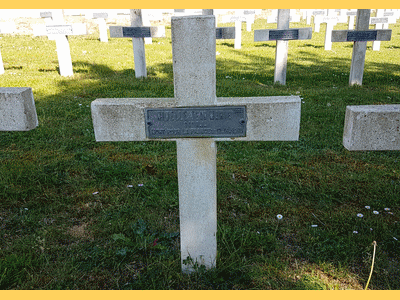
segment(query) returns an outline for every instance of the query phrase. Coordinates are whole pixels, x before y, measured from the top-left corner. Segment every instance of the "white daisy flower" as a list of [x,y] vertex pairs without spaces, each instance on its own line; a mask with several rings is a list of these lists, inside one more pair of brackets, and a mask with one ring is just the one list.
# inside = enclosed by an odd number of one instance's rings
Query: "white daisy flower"
[[280,214],[279,214],[276,216],[278,220],[280,220],[284,217]]
[[363,216],[363,214],[359,213],[358,212],[357,217],[358,217],[362,218]]
[[378,214],[380,213],[377,211],[373,211],[373,213],[377,215]]
[[370,206],[365,206],[366,209],[370,209]]

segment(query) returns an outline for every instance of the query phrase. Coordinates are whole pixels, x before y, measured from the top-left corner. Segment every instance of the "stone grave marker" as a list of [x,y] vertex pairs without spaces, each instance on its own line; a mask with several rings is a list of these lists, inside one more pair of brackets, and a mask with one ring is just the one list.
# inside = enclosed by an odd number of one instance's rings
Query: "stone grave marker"
[[92,18],[96,20],[99,26],[99,30],[100,40],[102,42],[108,42],[108,36],[107,31],[106,20],[108,17],[108,13],[104,12],[93,12]]
[[38,122],[32,90],[30,87],[0,87],[0,131],[28,131],[38,127]]
[[[377,9],[376,12],[376,16],[370,18],[370,24],[375,25],[375,29],[388,29],[388,25],[391,24],[395,24],[396,20],[394,16],[394,12],[391,12],[387,13],[382,9]],[[380,41],[373,41],[372,46],[372,47],[374,51],[379,51],[380,49]]]
[[369,29],[370,13],[370,9],[357,9],[356,30],[336,30],[332,31],[332,42],[354,42],[350,72],[349,84],[352,85],[356,84],[362,85],[362,81],[365,61],[365,57],[367,46],[367,41],[389,41],[391,37],[391,29],[381,29],[371,30]]
[[50,12],[42,12],[41,15],[46,18],[52,18],[52,20],[47,20],[45,25],[41,24],[36,27],[35,31],[35,35],[47,35],[50,40],[55,40],[56,44],[56,49],[58,58],[60,75],[65,77],[66,76],[73,76],[72,60],[71,59],[70,48],[67,36],[72,35],[83,35],[87,34],[86,24],[78,23],[69,24],[65,24],[61,10],[57,10]]
[[217,243],[216,239],[217,229],[216,141],[289,141],[298,140],[300,121],[301,97],[295,96],[232,98],[216,97],[216,56],[215,17],[208,15],[171,17],[174,84],[174,98],[101,99],[94,100],[91,105],[96,142],[113,141],[175,141],[177,146],[181,254],[182,272],[190,272],[194,270],[192,263],[197,263],[208,268],[216,266]]
[[346,14],[348,17],[348,28],[349,30],[353,30],[354,29],[354,25],[355,17],[357,13],[357,10],[349,10],[351,11],[347,11]]
[[345,148],[351,151],[367,151],[400,150],[400,104],[395,104],[391,105],[371,105],[349,106],[346,107],[345,121],[343,137],[343,144]]
[[275,65],[274,82],[284,85],[286,84],[286,71],[287,67],[288,45],[288,40],[298,40],[311,39],[312,35],[312,28],[289,28],[289,9],[278,9],[278,20],[277,29],[254,30],[254,42],[263,41],[267,41],[276,40],[276,50]]
[[234,48],[237,49],[241,49],[241,34],[242,22],[246,22],[246,17],[242,15],[226,15],[222,17],[222,23],[227,23],[234,22],[235,24],[235,33],[234,40],[235,38],[234,44]]
[[321,17],[320,23],[326,23],[325,39],[324,48],[326,50],[331,50],[332,46],[332,43],[331,38],[333,29],[335,25],[339,22],[340,18],[332,12],[334,10],[328,10],[328,15],[326,16]]
[[149,37],[165,37],[165,26],[154,27],[147,27],[143,26],[142,15],[141,9],[130,9],[131,23],[131,27],[113,26],[109,26],[110,33],[110,37],[115,38],[132,38],[133,49],[135,70],[135,74],[136,78],[147,77],[146,61],[145,56],[145,47],[144,38]]
[[315,32],[319,32],[320,31],[321,17],[328,15],[326,10],[315,10],[313,11],[312,11],[311,15],[314,16],[314,30]]

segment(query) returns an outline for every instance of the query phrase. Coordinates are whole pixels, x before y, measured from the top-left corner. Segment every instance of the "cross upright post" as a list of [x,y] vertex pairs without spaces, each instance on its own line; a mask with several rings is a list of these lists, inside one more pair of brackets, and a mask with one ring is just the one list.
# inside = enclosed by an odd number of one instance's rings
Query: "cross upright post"
[[389,41],[391,37],[391,29],[381,29],[369,30],[370,14],[370,9],[357,9],[356,26],[355,30],[336,30],[332,31],[332,42],[354,42],[352,56],[349,81],[349,85],[356,85],[354,84],[362,85],[366,51],[367,47],[367,41]]
[[133,49],[135,70],[135,78],[147,77],[146,61],[145,56],[145,43],[144,38],[149,37],[165,37],[165,27],[147,27],[143,26],[142,14],[141,9],[130,9],[131,27],[113,26],[109,26],[110,32],[110,37],[115,38],[132,38]]
[[276,40],[276,54],[275,61],[274,82],[284,85],[286,84],[286,71],[287,67],[288,47],[288,41],[297,39],[300,40],[307,39],[311,39],[312,33],[312,28],[293,28],[289,29],[290,9],[278,9],[277,29],[257,30],[254,31],[254,41],[267,41]]
[[269,141],[273,140],[288,141],[298,140],[300,121],[300,96],[292,96],[235,98],[216,98],[216,56],[215,17],[211,15],[172,17],[171,22],[174,86],[174,98],[102,99],[96,99],[91,105],[96,141],[147,141],[154,140],[177,141],[177,166],[178,170],[181,262],[183,272],[193,272],[196,264],[210,268],[216,266],[217,244],[217,193],[216,158],[217,150],[216,141]]

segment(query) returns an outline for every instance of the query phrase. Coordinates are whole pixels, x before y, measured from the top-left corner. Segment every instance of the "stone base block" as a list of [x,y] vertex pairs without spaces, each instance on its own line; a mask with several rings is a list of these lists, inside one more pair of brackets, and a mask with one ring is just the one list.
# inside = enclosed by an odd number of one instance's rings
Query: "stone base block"
[[398,105],[376,105],[354,106],[347,106],[345,120],[343,139],[343,144],[345,148],[351,151],[364,150],[374,151],[379,150],[400,150],[400,104]]
[[30,87],[7,87],[3,88],[0,88],[0,131],[27,131],[33,129],[38,126],[38,122],[34,100],[32,90]]

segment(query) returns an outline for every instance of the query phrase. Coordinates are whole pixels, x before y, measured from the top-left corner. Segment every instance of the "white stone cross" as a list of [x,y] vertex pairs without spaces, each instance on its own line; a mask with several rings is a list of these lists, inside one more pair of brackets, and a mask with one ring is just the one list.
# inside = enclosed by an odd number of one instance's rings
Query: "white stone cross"
[[235,34],[234,38],[235,38],[234,44],[234,48],[237,49],[241,49],[241,38],[242,22],[246,22],[246,17],[243,15],[226,15],[222,17],[222,23],[227,23],[234,22],[235,24]]
[[193,271],[193,265],[185,263],[189,260],[209,268],[216,266],[217,243],[217,224],[216,141],[289,141],[298,140],[300,121],[300,97],[294,96],[234,98],[216,98],[216,56],[215,17],[208,15],[172,17],[171,22],[174,83],[174,98],[101,99],[93,100],[91,107],[96,141],[144,141],[157,140],[176,141],[177,150],[181,253],[182,271],[187,272]]
[[328,11],[327,16],[317,16],[320,17],[320,23],[326,23],[325,39],[324,48],[326,50],[331,50],[332,44],[331,38],[333,29],[336,24],[340,21],[340,17],[336,15],[336,14],[333,9],[328,9]]
[[349,83],[351,85],[357,84],[362,86],[362,81],[365,61],[365,57],[367,46],[367,41],[372,41],[376,40],[385,41],[389,41],[391,37],[391,29],[383,29],[369,30],[370,13],[370,9],[357,9],[356,26],[356,30],[336,30],[332,31],[332,42],[354,42],[351,65]]
[[[388,29],[388,25],[391,24],[395,24],[396,20],[392,13],[390,16],[385,13],[384,9],[377,9],[376,12],[376,16],[370,18],[370,24],[375,25],[375,29]],[[379,51],[380,49],[380,41],[373,41],[372,49],[375,51]]]
[[135,70],[135,74],[136,78],[147,77],[146,61],[145,56],[145,45],[144,38],[149,37],[165,37],[165,27],[161,26],[157,27],[144,27],[143,25],[142,14],[141,9],[131,9],[130,12],[131,23],[131,27],[111,26],[109,27],[110,31],[110,37],[115,38],[132,38],[134,59]]
[[326,16],[327,14],[327,10],[315,10],[311,12],[311,15],[314,16],[314,30],[315,32],[319,32],[320,31],[321,17]]
[[355,17],[357,13],[357,10],[350,10],[346,12],[346,14],[349,18],[348,23],[348,28],[349,30],[353,30],[354,28],[354,23]]
[[99,30],[100,40],[102,42],[108,42],[108,36],[107,31],[106,20],[108,17],[108,13],[104,12],[93,12],[92,17],[94,20],[95,18],[99,26]]
[[63,19],[62,10],[56,10],[49,13],[48,12],[40,14],[46,18],[52,17],[52,24],[50,21],[46,21],[47,24],[43,26],[38,26],[44,29],[40,29],[36,35],[45,34],[52,40],[55,40],[56,44],[56,48],[59,64],[59,70],[61,76],[73,76],[73,72],[71,56],[69,43],[66,35],[83,35],[87,34],[86,24],[75,23],[73,24],[65,24]]
[[0,87],[0,131],[26,131],[34,129],[38,126],[38,122],[32,90],[30,87]]
[[311,39],[312,35],[312,28],[294,28],[289,29],[289,9],[278,9],[278,17],[277,30],[263,29],[265,30],[254,30],[254,41],[267,41],[276,40],[276,52],[275,63],[274,82],[284,85],[286,84],[286,71],[287,67],[288,45],[288,40],[293,40],[295,39],[300,40],[307,39]]

